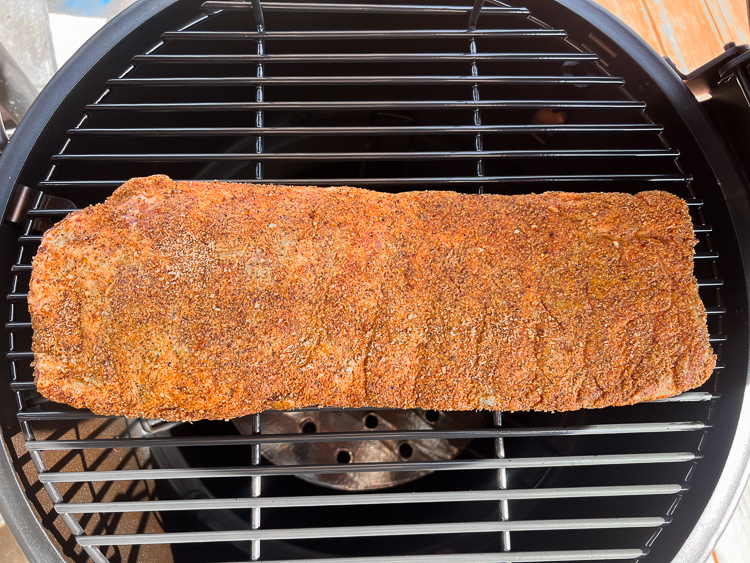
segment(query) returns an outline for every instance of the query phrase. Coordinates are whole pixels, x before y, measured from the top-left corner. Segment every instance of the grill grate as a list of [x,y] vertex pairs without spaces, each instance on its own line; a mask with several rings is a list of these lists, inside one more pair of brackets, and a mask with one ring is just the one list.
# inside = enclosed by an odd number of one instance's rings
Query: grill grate
[[[34,392],[26,301],[31,260],[45,228],[74,209],[45,208],[43,193],[70,199],[76,208],[101,201],[131,176],[165,172],[177,178],[330,185],[346,184],[387,189],[421,188],[504,193],[554,188],[639,191],[657,184],[687,199],[700,241],[695,265],[715,347],[721,360],[723,303],[711,233],[677,151],[667,143],[662,125],[652,122],[643,103],[623,90],[624,78],[609,75],[596,55],[574,45],[565,31],[544,26],[525,9],[479,0],[473,6],[204,1],[202,14],[181,29],[164,33],[161,42],[106,85],[52,161],[21,236],[9,301],[10,362],[24,438],[40,480],[80,548],[98,563],[121,554],[113,546],[174,545],[173,551],[211,560],[334,561],[339,563],[434,562],[631,561],[645,556],[675,510],[700,459],[717,393],[706,388],[671,398],[612,412],[495,414],[486,428],[263,434],[262,415],[252,417],[252,434],[238,435],[226,427],[203,426],[197,435],[184,425],[134,420],[108,431],[112,419],[50,403]],[[261,444],[408,441],[473,438],[472,446],[454,460],[273,466],[261,457]],[[296,475],[430,471],[430,475],[391,492],[335,494],[320,487],[303,488]],[[95,523],[108,515],[154,514],[206,515],[202,529],[112,531]],[[135,499],[131,493],[111,498],[99,493],[116,483],[151,483],[181,498]],[[112,449],[152,455],[149,462],[106,468],[98,460]],[[178,551],[181,543],[229,544],[228,552]],[[88,433],[65,434],[88,421],[101,426]],[[77,456],[85,461],[72,471],[64,461]],[[90,500],[80,500],[83,486],[91,486]]]

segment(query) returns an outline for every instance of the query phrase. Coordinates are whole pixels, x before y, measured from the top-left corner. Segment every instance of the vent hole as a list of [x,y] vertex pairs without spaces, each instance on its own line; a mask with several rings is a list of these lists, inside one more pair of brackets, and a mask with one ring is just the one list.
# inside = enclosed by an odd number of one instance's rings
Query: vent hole
[[374,429],[379,425],[379,421],[378,417],[373,414],[369,414],[365,417],[364,422],[365,426],[369,429]]
[[402,443],[399,447],[399,453],[403,458],[407,459],[411,457],[413,453],[413,448],[407,443]]
[[336,461],[341,464],[351,463],[352,459],[352,455],[350,451],[344,449],[337,451]]
[[431,410],[425,412],[425,418],[430,422],[435,422],[439,419],[440,415],[440,411]]
[[317,427],[315,423],[311,421],[308,420],[302,424],[301,429],[302,433],[310,434],[318,432],[317,431]]

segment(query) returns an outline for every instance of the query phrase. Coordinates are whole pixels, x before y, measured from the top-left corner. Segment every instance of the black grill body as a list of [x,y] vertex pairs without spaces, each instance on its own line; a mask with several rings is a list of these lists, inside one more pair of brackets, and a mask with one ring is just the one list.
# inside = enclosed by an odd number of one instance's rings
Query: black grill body
[[[154,0],[134,5],[101,31],[55,76],[27,114],[0,160],[0,200],[7,205],[0,268],[8,295],[7,347],[0,392],[4,456],[0,456],[1,508],[31,560],[54,561],[61,552],[74,559],[160,561],[309,560],[380,561],[667,561],[704,563],[723,529],[747,478],[748,380],[747,262],[750,219],[746,189],[732,153],[699,103],[670,67],[620,23],[592,4],[578,0],[469,4],[299,4]],[[175,179],[218,179],[325,185],[346,184],[381,190],[439,189],[507,194],[553,190],[634,192],[664,188],[688,200],[699,240],[695,266],[720,367],[703,388],[666,402],[562,414],[496,412],[470,427],[451,429],[453,437],[474,440],[453,459],[419,463],[405,458],[377,470],[411,466],[428,473],[389,489],[345,493],[299,478],[299,465],[275,465],[259,453],[275,436],[263,432],[263,415],[250,420],[243,435],[230,422],[183,425],[101,418],[44,401],[33,390],[26,294],[31,261],[42,231],[72,209],[100,202],[128,177],[165,172]],[[356,441],[394,438],[364,425]],[[341,468],[321,464],[303,470],[335,475]],[[406,443],[421,440],[407,428],[395,428]],[[288,439],[303,444],[310,440],[302,428]],[[349,471],[372,471],[354,459]]]

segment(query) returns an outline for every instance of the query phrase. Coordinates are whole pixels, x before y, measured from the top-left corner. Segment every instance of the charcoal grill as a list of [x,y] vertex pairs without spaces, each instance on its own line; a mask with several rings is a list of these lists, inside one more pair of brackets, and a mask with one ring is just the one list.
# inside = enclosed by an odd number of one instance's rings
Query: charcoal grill
[[[5,205],[1,273],[8,295],[7,348],[0,389],[3,454],[0,458],[0,508],[31,561],[260,561],[361,563],[615,561],[704,563],[728,520],[747,476],[749,447],[747,278],[750,219],[741,135],[749,109],[741,87],[747,80],[747,46],[729,46],[725,55],[683,80],[637,37],[601,9],[582,0],[486,2],[432,1],[362,3],[154,0],[136,3],[97,34],[50,82],[18,128],[0,161],[0,199]],[[686,199],[699,237],[694,266],[719,364],[703,388],[655,403],[570,413],[488,413],[459,420],[440,412],[308,409],[293,413],[265,413],[239,421],[184,424],[102,417],[48,402],[35,392],[32,376],[31,330],[26,302],[31,261],[44,230],[76,208],[100,202],[127,178],[158,173],[190,179],[360,186],[378,190],[447,189],[471,193],[513,194],[552,190],[637,192],[658,187]]]

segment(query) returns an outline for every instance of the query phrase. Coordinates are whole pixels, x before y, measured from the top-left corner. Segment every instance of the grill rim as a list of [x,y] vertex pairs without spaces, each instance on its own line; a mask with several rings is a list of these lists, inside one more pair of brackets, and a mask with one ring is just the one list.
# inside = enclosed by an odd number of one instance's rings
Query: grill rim
[[[732,202],[730,213],[734,222],[732,233],[738,240],[750,241],[750,204],[735,164],[729,156],[729,150],[704,111],[669,66],[647,45],[628,28],[590,0],[557,0],[558,6],[571,11],[571,17],[590,23],[621,47],[628,46],[630,54],[664,92],[694,136],[696,145],[704,154],[727,200]],[[21,122],[14,142],[9,145],[0,160],[0,177],[9,179],[0,184],[0,201],[4,216],[12,190],[18,181],[31,151],[38,143],[49,122],[72,93],[101,59],[115,51],[128,52],[121,44],[130,34],[142,36],[141,27],[171,7],[184,3],[180,0],[152,0],[152,2],[134,4],[94,36],[63,68],[50,82],[34,103],[27,119]],[[750,392],[745,391],[736,427],[725,466],[705,507],[673,563],[695,563],[705,560],[727,523],[739,500],[743,485],[750,475],[750,445],[741,436],[750,429]],[[62,560],[62,556],[48,536],[45,529],[18,483],[6,444],[0,459],[0,480],[13,486],[8,494],[0,496],[0,512],[15,515],[8,525],[31,562]],[[750,292],[750,247],[738,243],[745,275],[745,294],[739,296],[745,303]],[[5,409],[0,435],[19,425],[13,416],[15,409]],[[10,262],[9,251],[3,250],[3,263]],[[9,396],[2,401],[12,404]],[[31,534],[37,527],[41,534]]]

